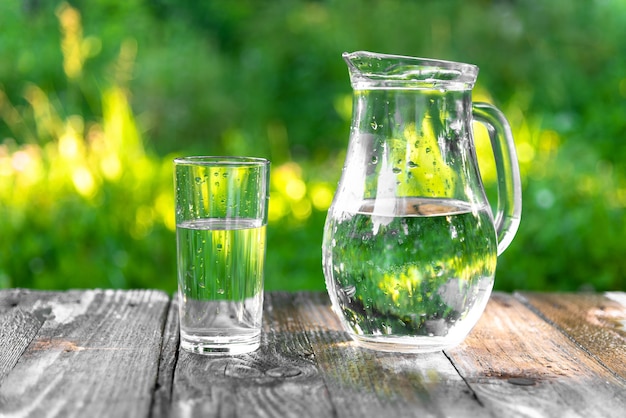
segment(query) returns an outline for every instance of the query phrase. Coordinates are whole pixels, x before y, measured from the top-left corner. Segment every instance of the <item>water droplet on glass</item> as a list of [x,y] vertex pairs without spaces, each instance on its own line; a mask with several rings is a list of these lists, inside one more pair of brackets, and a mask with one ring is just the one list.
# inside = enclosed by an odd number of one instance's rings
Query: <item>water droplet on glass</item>
[[216,247],[218,251],[221,251],[222,247],[223,248],[222,244],[217,244]]
[[373,130],[377,130],[378,126],[377,122],[375,121],[370,124]]
[[375,155],[373,155],[371,159],[372,164],[377,164],[378,160],[377,156]]
[[200,177],[196,177],[195,180],[195,182],[199,184],[202,183],[202,178]]
[[400,168],[394,167],[392,170],[393,173],[397,174],[401,173],[402,170]]
[[344,293],[347,295],[345,296],[351,297],[355,295],[356,293],[356,287],[354,286],[348,286],[344,288]]
[[228,173],[224,172],[226,173],[223,173],[222,177],[225,178],[229,177],[228,176]]
[[226,291],[222,288],[218,288],[217,291],[218,294],[224,294],[225,292]]
[[418,167],[418,164],[412,161],[409,161],[407,164],[409,168],[413,169],[414,168]]
[[430,153],[431,152],[431,148],[429,147],[428,147],[425,149],[426,153]]
[[217,187],[219,187],[220,183],[219,182],[215,182],[214,185]]

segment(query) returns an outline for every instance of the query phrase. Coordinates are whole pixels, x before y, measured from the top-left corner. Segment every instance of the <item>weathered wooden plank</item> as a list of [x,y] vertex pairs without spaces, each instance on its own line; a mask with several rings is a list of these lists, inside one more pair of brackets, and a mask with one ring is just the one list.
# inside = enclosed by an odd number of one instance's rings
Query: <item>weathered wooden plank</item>
[[315,365],[310,357],[311,349],[303,334],[293,328],[296,312],[290,297],[284,294],[265,294],[264,326],[261,347],[254,353],[235,356],[204,356],[180,351],[175,373],[172,400],[172,416],[191,416],[214,417],[230,416],[281,417],[313,417],[333,415],[327,391]]
[[624,365],[624,307],[616,302],[626,300],[626,294],[613,291],[608,299],[574,295],[556,296],[528,294],[519,297],[527,306],[507,295],[495,294],[479,324],[461,347],[448,351],[444,354],[410,355],[376,352],[359,348],[344,333],[324,293],[268,293],[266,299],[262,348],[255,353],[244,356],[213,358],[178,352],[178,322],[175,302],[170,304],[166,295],[152,291],[102,291],[38,292],[23,290],[0,290],[0,416],[140,416],[167,417],[170,412],[175,416],[474,416],[588,416],[621,417],[626,407],[626,385],[622,373]]
[[442,352],[427,354],[405,354],[378,352],[358,347],[343,330],[338,319],[331,310],[327,294],[309,294],[299,293],[297,301],[298,319],[311,344],[318,366],[323,372],[338,417],[389,416],[418,417],[470,416],[475,417],[490,416],[489,411],[482,406]]
[[526,292],[516,295],[520,300],[529,306],[542,317],[564,332],[616,375],[626,381],[626,306],[601,294],[595,294],[583,293],[579,294],[541,293],[531,293]]
[[45,322],[34,339],[0,386],[0,409],[3,416],[37,417],[42,416],[88,416],[93,417],[104,416],[137,417],[148,416],[157,374],[159,352],[166,312],[169,301],[167,295],[156,291],[134,291],[90,290],[55,293],[27,293],[23,297],[37,300],[32,307],[45,317]]
[[621,418],[626,410],[626,385],[563,334],[510,295],[494,294],[491,299],[480,321],[463,344],[446,352],[461,374],[470,385],[482,403],[498,416],[558,417],[585,417],[596,416]]
[[6,376],[13,368],[26,348],[30,343],[43,323],[43,319],[39,316],[35,314],[31,314],[28,310],[33,310],[32,305],[28,306],[20,306],[19,299],[20,290],[2,290],[0,293],[0,385]]
[[151,418],[166,418],[170,416],[171,412],[171,408],[174,372],[177,360],[180,340],[178,314],[178,303],[177,298],[173,297],[171,301],[163,334],[157,381],[151,409]]
[[[614,301],[620,304],[625,307],[626,307],[626,292],[618,291],[608,291],[610,292],[605,292],[604,295],[605,296]],[[623,328],[626,328],[626,324],[623,324]]]

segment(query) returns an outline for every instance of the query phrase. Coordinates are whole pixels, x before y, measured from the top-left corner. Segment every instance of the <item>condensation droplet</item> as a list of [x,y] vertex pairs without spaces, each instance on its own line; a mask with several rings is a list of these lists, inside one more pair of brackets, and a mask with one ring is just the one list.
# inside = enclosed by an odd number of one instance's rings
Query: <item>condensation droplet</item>
[[418,164],[412,161],[409,161],[407,164],[409,168],[417,168],[418,166]]
[[356,293],[356,287],[352,285],[344,288],[344,294],[345,292],[346,296],[351,297],[355,295]]
[[394,174],[398,174],[401,173],[402,170],[400,168],[396,167],[395,166],[392,170],[392,171]]
[[377,164],[378,160],[378,157],[375,155],[373,155],[371,159],[372,164]]
[[202,178],[200,177],[196,177],[195,180],[195,182],[199,184],[202,183]]

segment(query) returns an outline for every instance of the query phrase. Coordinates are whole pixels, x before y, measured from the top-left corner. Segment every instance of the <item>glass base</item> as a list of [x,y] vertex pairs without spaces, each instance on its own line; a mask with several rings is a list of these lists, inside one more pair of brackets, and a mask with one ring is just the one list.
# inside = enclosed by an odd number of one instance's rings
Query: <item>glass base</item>
[[233,335],[205,336],[191,335],[181,332],[181,340],[180,344],[182,349],[189,352],[205,355],[235,355],[249,353],[258,349],[260,345],[260,332],[252,333],[245,335]]
[[378,351],[404,353],[430,353],[452,348],[460,344],[465,338],[453,339],[446,337],[427,336],[419,337],[368,337],[361,335],[352,334],[351,337],[360,347]]

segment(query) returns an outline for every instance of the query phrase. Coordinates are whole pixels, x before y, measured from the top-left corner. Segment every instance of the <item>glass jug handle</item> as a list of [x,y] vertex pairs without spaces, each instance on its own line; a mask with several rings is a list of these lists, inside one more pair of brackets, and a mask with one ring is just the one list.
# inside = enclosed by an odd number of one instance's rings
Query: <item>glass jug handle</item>
[[485,125],[487,129],[492,147],[496,166],[498,195],[496,213],[494,219],[498,242],[498,256],[502,253],[510,244],[518,228],[521,217],[521,185],[520,172],[513,137],[508,122],[502,113],[492,105],[485,103],[473,103],[473,116],[475,120]]

